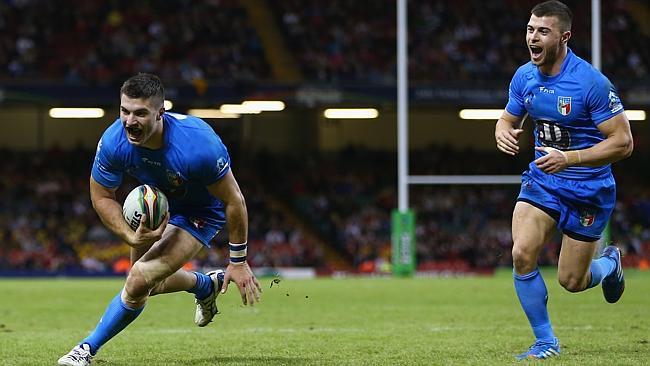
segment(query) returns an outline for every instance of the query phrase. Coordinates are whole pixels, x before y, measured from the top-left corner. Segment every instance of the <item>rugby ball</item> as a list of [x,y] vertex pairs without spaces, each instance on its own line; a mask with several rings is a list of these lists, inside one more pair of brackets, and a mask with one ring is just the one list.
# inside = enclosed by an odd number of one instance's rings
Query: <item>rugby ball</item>
[[134,231],[138,229],[142,215],[146,213],[147,219],[145,225],[152,230],[158,228],[163,220],[168,211],[168,200],[162,191],[155,187],[145,184],[137,187],[128,194],[123,205],[123,215],[126,221]]

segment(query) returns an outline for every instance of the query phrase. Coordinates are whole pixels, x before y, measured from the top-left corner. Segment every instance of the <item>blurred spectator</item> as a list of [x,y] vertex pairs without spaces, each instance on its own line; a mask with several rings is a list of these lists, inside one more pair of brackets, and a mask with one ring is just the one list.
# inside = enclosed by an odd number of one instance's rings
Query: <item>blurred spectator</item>
[[[390,272],[391,234],[390,212],[396,207],[395,154],[350,148],[339,153],[304,157],[260,156],[259,160],[242,163],[238,174],[249,212],[249,230],[250,260],[255,267],[283,267],[304,266],[328,268],[324,252],[311,233],[312,229],[349,257],[360,272]],[[51,150],[45,153],[24,153],[1,151],[4,158],[0,168],[0,234],[4,242],[0,249],[0,270],[37,270],[47,272],[84,271],[88,273],[122,273],[128,269],[128,247],[104,227],[90,205],[87,180],[93,152],[79,148],[72,151]],[[411,186],[410,203],[416,214],[417,256],[420,270],[468,271],[511,265],[510,214],[518,192],[518,186]],[[619,198],[611,223],[612,238],[625,250],[625,265],[650,266],[650,191],[645,184],[644,154],[640,150],[639,155],[614,166],[619,180]],[[457,150],[450,147],[432,146],[425,150],[412,152],[412,174],[517,174],[526,167],[525,157],[516,163],[496,153]],[[191,265],[196,269],[222,266],[227,257],[227,233],[221,232],[213,242],[214,249],[204,250]],[[555,264],[560,247],[560,237],[556,236],[541,255],[541,264]],[[136,183],[132,181],[117,192],[121,200]],[[296,210],[295,214],[286,209],[283,199]],[[273,180],[273,185],[261,184]]]
[[[539,0],[465,1],[426,0],[409,2],[409,78],[415,82],[445,81],[449,82],[509,80],[518,66],[530,59],[525,44],[525,27],[530,16],[530,10]],[[393,83],[396,73],[396,1],[288,0],[277,2],[278,21],[309,79],[330,82]],[[650,62],[650,37],[642,31],[623,1],[602,1],[603,71],[615,81],[629,81],[648,78],[648,66]],[[590,0],[570,0],[566,3],[574,10],[573,33],[570,46],[580,57],[590,60],[590,39]]]
[[[0,79],[63,80],[69,83],[116,83],[138,71],[153,72],[168,80],[183,80],[204,91],[207,80],[234,81],[267,80],[271,76],[259,38],[249,23],[248,15],[237,0],[99,1],[45,1],[24,0],[0,2]],[[518,66],[529,59],[524,40],[526,23],[532,7],[538,0],[465,1],[424,0],[409,2],[409,76],[413,82],[449,82],[508,81]],[[394,84],[396,72],[396,1],[285,0],[269,3],[289,45],[309,81]],[[642,31],[643,13],[633,13],[624,1],[602,1],[602,69],[618,85],[626,81],[649,80],[650,36]],[[570,45],[580,57],[590,59],[590,0],[566,0],[574,12],[573,35]]]
[[164,79],[183,80],[195,84],[208,80],[232,81],[269,78],[269,70],[257,35],[247,22],[247,14],[236,0],[189,1],[185,0],[147,1],[102,1],[96,0],[26,1],[0,2],[0,79],[63,80],[69,83],[116,83],[137,72],[155,72]]
[[[55,149],[42,153],[25,153],[2,151],[3,160],[0,166],[0,233],[3,243],[0,247],[0,270],[36,271],[55,273],[81,271],[88,273],[123,273],[129,268],[129,247],[103,226],[91,205],[88,190],[88,176],[94,152],[80,148],[73,151],[63,151]],[[319,268],[326,266],[323,251],[311,237],[284,218],[282,210],[272,207],[260,183],[242,166],[239,179],[247,201],[250,221],[249,230],[250,262],[256,267],[311,266]],[[227,259],[227,236],[222,234],[212,242],[214,249],[207,250],[191,265],[198,268],[211,268],[224,266]],[[117,194],[119,202],[135,186],[135,182],[128,179]]]
[[[285,179],[275,186],[281,190],[277,193],[293,203],[294,207],[319,231],[352,260],[357,270],[363,272],[388,271],[391,258],[391,211],[397,206],[394,168],[395,164],[394,154],[354,149],[349,149],[339,154],[326,154],[307,158],[275,157],[283,163],[269,164],[262,173]],[[466,272],[511,265],[511,214],[519,189],[518,185],[412,186],[410,190],[410,206],[416,213],[416,234],[418,269],[423,270]],[[650,261],[650,191],[642,183],[623,178],[619,187],[619,200],[612,221],[612,238],[626,253],[626,264],[637,266]],[[424,151],[412,152],[412,174],[518,174],[527,166],[526,157],[521,157],[517,164],[498,152],[459,151],[449,147],[433,146]],[[540,265],[556,264],[561,242],[561,236],[557,234],[545,248],[540,257]],[[644,164],[644,157],[640,156],[623,165],[627,172],[642,171],[637,164]],[[273,162],[267,155],[260,161]]]

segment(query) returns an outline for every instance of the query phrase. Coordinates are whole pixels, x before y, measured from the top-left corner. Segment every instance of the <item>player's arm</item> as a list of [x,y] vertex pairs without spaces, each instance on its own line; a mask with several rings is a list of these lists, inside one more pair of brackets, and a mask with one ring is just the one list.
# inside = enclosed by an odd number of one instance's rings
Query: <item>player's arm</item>
[[497,148],[504,153],[511,155],[516,155],[519,151],[518,141],[523,129],[521,129],[521,123],[523,119],[523,116],[516,116],[504,110],[502,115],[496,123],[495,130],[495,137]]
[[143,215],[138,229],[134,231],[130,228],[123,216],[122,211],[122,207],[116,199],[115,193],[118,188],[107,188],[100,184],[91,176],[90,179],[90,193],[92,204],[98,215],[106,227],[121,238],[129,245],[133,247],[151,244],[160,239],[169,218],[169,213],[161,225],[155,230],[148,229],[145,224],[147,215]]
[[239,289],[242,299],[244,305],[248,304],[252,305],[260,299],[261,288],[246,260],[247,248],[248,216],[244,197],[236,180],[231,169],[225,175],[216,182],[207,187],[210,193],[224,203],[229,237],[230,253],[230,262],[226,270],[224,278],[224,284],[222,288],[222,293],[226,292],[230,280],[234,281]]
[[595,145],[589,148],[575,151],[576,157],[580,165],[595,167],[615,162],[629,157],[633,151],[633,139],[629,122],[625,113],[619,113],[619,114],[597,126],[606,139]]
[[537,147],[536,149],[548,153],[534,161],[540,169],[547,173],[554,173],[562,170],[570,166],[577,165],[595,167],[615,162],[621,160],[630,156],[633,150],[633,140],[629,122],[624,112],[619,114],[601,123],[597,127],[606,138],[590,148],[578,150],[562,151],[548,147]]

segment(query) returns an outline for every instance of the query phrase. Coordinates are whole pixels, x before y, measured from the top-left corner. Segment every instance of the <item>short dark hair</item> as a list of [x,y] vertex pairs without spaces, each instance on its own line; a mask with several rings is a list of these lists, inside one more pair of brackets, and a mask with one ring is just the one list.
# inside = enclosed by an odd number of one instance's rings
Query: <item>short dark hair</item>
[[120,90],[120,93],[125,95],[130,98],[134,99],[145,98],[143,99],[155,98],[158,103],[162,104],[164,100],[164,87],[159,77],[155,75],[146,73],[139,73],[125,81]]
[[559,1],[555,0],[550,0],[538,4],[533,7],[530,13],[538,17],[549,16],[553,16],[557,17],[562,28],[563,32],[571,30],[572,22],[573,15],[569,7],[565,4]]

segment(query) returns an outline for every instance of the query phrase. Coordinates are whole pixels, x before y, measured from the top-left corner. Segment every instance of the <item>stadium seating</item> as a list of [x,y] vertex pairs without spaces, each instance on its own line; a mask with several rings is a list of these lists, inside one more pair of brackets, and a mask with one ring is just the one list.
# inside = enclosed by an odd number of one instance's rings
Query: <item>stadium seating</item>
[[[0,81],[31,86],[46,83],[61,85],[113,86],[138,71],[155,72],[171,83],[190,83],[200,90],[213,81],[237,84],[240,80],[275,83],[259,37],[244,6],[237,0],[182,1],[45,1],[25,0],[0,2]],[[251,261],[255,267],[304,266],[331,268],[327,252],[334,248],[361,272],[381,272],[390,270],[390,211],[396,206],[395,161],[393,152],[376,152],[359,149],[347,149],[335,154],[325,153],[308,156],[267,156],[263,161],[247,158],[238,176],[249,206]],[[124,272],[128,248],[105,229],[90,206],[87,183],[92,151],[68,148],[29,153],[3,150],[0,179],[0,270],[79,271],[97,273]],[[410,78],[417,84],[434,85],[453,84],[467,88],[486,81],[505,85],[517,66],[528,59],[523,39],[528,12],[536,0],[463,1],[426,0],[409,2]],[[304,83],[350,83],[364,88],[395,84],[395,2],[328,0],[285,0],[270,3],[278,26],[305,78]],[[410,201],[417,212],[417,254],[421,269],[472,269],[511,265],[509,216],[517,187],[442,187],[413,188]],[[603,1],[603,71],[617,83],[636,82],[646,86],[650,80],[650,38],[642,16],[633,6],[649,9],[643,2]],[[650,267],[650,192],[646,189],[648,177],[634,177],[646,171],[647,147],[616,166],[617,179],[623,183],[611,230],[627,254],[623,260],[629,265]],[[412,174],[519,174],[526,165],[526,156],[514,161],[496,152],[461,151],[450,146],[433,146],[423,151],[412,151]],[[590,59],[589,0],[566,1],[576,11],[571,46],[582,58]],[[220,250],[202,252],[192,265],[200,268],[224,263],[226,232],[221,232],[214,242]],[[543,264],[556,262],[559,245],[557,237],[543,254]],[[321,239],[332,248],[322,248]]]
[[[416,82],[440,82],[509,80],[517,66],[525,62],[528,57],[524,42],[525,28],[532,6],[538,1],[490,1],[474,0],[459,2],[431,0],[425,1],[409,2],[409,77]],[[396,10],[393,2],[375,2],[290,0],[277,3],[277,18],[309,79],[325,82],[364,82],[371,83],[394,82],[396,65]],[[640,32],[641,24],[648,19],[636,18],[643,12],[637,12],[622,2],[603,1],[603,69],[613,80],[620,81],[650,78],[650,51],[646,46],[650,41],[649,35]],[[579,56],[590,60],[590,1],[586,0],[567,1],[575,11],[573,38],[570,45]]]
[[[382,272],[389,271],[391,238],[391,211],[397,206],[395,170],[384,168],[395,164],[393,154],[355,149],[349,149],[339,154],[314,156],[304,159],[278,158],[281,164],[259,168],[285,180],[278,187],[277,194],[292,202],[294,207],[335,246],[348,255],[360,272]],[[423,270],[462,272],[467,271],[479,271],[500,266],[512,266],[510,219],[519,187],[514,186],[436,186],[412,187],[410,195],[411,206],[416,213],[416,234],[418,269]],[[617,170],[622,194],[611,222],[612,237],[626,254],[626,264],[637,266],[650,261],[650,220],[650,194],[641,182],[648,177],[634,177],[636,172],[642,172],[643,156],[621,165],[625,170]],[[452,148],[431,146],[428,150],[412,152],[413,156],[421,157],[412,168],[415,174],[516,174],[525,168],[527,163],[523,160],[515,165],[497,155],[483,152],[459,151]],[[562,238],[557,234],[540,255],[540,265],[556,264]]]
[[[93,152],[80,148],[72,151],[54,149],[41,153],[25,153],[2,151],[4,160],[0,167],[0,233],[4,242],[0,247],[0,273],[30,273],[107,274],[124,272],[128,267],[129,248],[118,238],[105,228],[91,206],[88,189],[88,178]],[[320,270],[328,270],[322,249],[311,233],[305,232],[285,219],[283,211],[270,203],[261,183],[243,167],[238,177],[247,200],[250,217],[249,227],[250,263],[256,267],[313,267]],[[191,268],[210,268],[224,265],[227,260],[227,234],[223,232],[212,241],[217,250],[205,250],[191,264]],[[118,192],[118,199],[123,199],[136,182],[127,179],[125,184]]]
[[57,2],[31,1],[4,2],[0,4],[0,79],[27,81],[47,80],[89,84],[114,84],[139,71],[155,72],[165,79],[199,83],[206,80],[234,81],[256,79],[265,80],[270,74],[257,35],[248,24],[246,13],[236,0],[191,2],[178,0],[132,2],[91,0],[81,2],[66,0]]
[[[271,79],[270,68],[259,38],[244,7],[237,0],[188,2],[184,1],[105,2],[96,0],[77,2],[67,0],[58,2],[36,1],[2,2],[0,10],[0,80],[63,80],[69,83],[109,84],[118,82],[137,71],[156,71],[165,79],[201,83],[207,81],[262,81]],[[525,25],[535,0],[472,1],[458,2],[430,0],[409,3],[410,77],[415,82],[447,82],[508,80],[516,67],[528,58],[524,44]],[[394,83],[396,64],[396,9],[392,2],[360,2],[340,0],[288,0],[271,3],[277,23],[307,80],[314,82],[359,82],[377,84]],[[644,11],[635,11],[632,3],[603,1],[603,69],[613,80],[620,82],[650,78],[650,51],[647,46],[650,36],[642,31]],[[567,1],[576,12],[571,47],[582,57],[590,59],[590,0]]]

